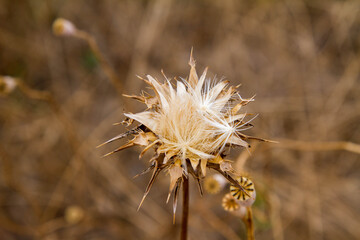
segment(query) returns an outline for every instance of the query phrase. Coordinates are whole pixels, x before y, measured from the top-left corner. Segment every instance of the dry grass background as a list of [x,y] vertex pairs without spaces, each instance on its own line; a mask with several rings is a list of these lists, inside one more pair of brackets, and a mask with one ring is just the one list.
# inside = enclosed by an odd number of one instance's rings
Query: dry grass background
[[[146,158],[139,162],[137,149],[131,149],[105,159],[99,157],[119,145],[95,149],[96,145],[123,131],[124,127],[111,125],[122,120],[124,111],[140,110],[141,105],[123,98],[110,82],[86,42],[78,39],[54,37],[51,31],[51,24],[56,17],[63,17],[72,21],[80,28],[92,34],[121,80],[123,93],[135,94],[146,86],[134,76],[148,74],[160,77],[161,68],[170,77],[187,75],[190,47],[194,47],[199,70],[208,65],[213,76],[226,77],[234,84],[243,83],[239,91],[245,98],[256,94],[256,101],[248,105],[247,111],[261,114],[254,122],[255,128],[249,131],[253,135],[279,140],[279,144],[258,144],[253,146],[252,155],[237,149],[232,155],[238,168],[249,173],[257,186],[258,198],[254,207],[256,239],[360,239],[360,162],[359,147],[346,142],[360,143],[360,1],[343,1],[301,0],[213,1],[167,0],[145,1],[86,0],[70,1],[1,0],[0,5],[0,74],[20,77],[30,88],[51,92],[52,102],[35,99],[18,90],[0,99],[0,239],[178,239],[180,211],[176,224],[172,225],[171,204],[165,205],[169,178],[161,175],[140,211],[136,210],[150,175],[146,175],[132,180],[134,176],[147,166]],[[244,226],[239,219],[222,210],[221,201],[223,194],[199,196],[195,183],[191,182],[190,222],[189,239],[245,239]],[[85,212],[82,221],[74,222],[65,217],[71,206],[77,206]]]

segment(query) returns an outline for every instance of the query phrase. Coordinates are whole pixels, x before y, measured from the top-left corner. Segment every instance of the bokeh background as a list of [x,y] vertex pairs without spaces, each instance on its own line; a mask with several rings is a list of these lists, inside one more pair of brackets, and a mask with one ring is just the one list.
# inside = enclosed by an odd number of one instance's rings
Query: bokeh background
[[[137,94],[146,86],[135,76],[149,74],[161,78],[161,68],[168,77],[186,77],[189,70],[188,59],[193,46],[198,72],[209,66],[211,77],[226,77],[233,84],[242,84],[239,91],[244,98],[256,95],[256,100],[246,107],[247,112],[259,113],[249,134],[280,141],[278,144],[254,143],[251,155],[242,149],[234,149],[230,157],[239,171],[247,173],[254,180],[258,196],[253,208],[256,239],[360,239],[360,159],[359,148],[360,138],[360,1],[318,0],[226,0],[222,1],[158,0],[151,1],[129,0],[0,0],[0,74],[18,78],[32,90],[16,89],[0,99],[0,239],[178,239],[181,210],[179,203],[176,223],[172,224],[172,205],[165,204],[170,177],[161,174],[140,210],[136,211],[150,176],[132,177],[147,167],[150,155],[138,160],[139,148],[130,149],[106,158],[100,157],[121,144],[115,143],[96,149],[97,145],[124,131],[126,127],[111,125],[123,119],[123,112],[143,110],[142,104],[123,98],[120,93]],[[191,190],[189,239],[245,239],[245,227],[241,220],[221,208],[221,200],[227,189],[216,195],[206,194],[200,198],[195,182],[190,182]],[[59,17],[66,18],[95,38],[102,52],[120,80],[121,88],[114,86],[86,41],[75,38],[54,36],[51,29],[53,21]],[[33,90],[46,92],[45,97],[40,97]]]

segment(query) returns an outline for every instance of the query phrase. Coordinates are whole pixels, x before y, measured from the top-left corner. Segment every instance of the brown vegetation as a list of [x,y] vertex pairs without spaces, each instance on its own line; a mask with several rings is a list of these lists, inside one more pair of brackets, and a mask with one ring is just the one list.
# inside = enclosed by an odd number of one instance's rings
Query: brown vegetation
[[[341,1],[304,0],[286,1],[241,1],[233,0],[221,1],[189,0],[119,1],[112,0],[44,1],[2,0],[0,4],[0,75],[17,78],[18,87],[0,98],[0,239],[173,239],[179,236],[180,215],[172,224],[172,206],[165,204],[168,188],[168,178],[161,174],[139,212],[136,211],[150,176],[133,177],[147,167],[150,153],[138,160],[140,149],[128,150],[104,159],[100,157],[118,144],[97,149],[97,145],[125,130],[124,126],[111,126],[123,119],[123,112],[143,110],[141,105],[122,97],[122,93],[137,94],[147,86],[134,75],[150,74],[160,78],[159,70],[164,69],[168,77],[187,76],[189,51],[194,46],[199,71],[209,65],[212,76],[225,77],[234,85],[242,84],[239,90],[243,97],[250,97],[256,94],[256,100],[247,107],[248,112],[261,114],[253,121],[255,127],[247,132],[252,135],[278,140],[278,144],[253,143],[251,154],[234,149],[232,156],[238,171],[247,172],[257,187],[257,199],[252,210],[256,239],[358,239],[360,235],[359,174],[360,113],[359,76],[360,66],[360,2],[355,0]],[[199,196],[196,184],[190,179],[190,203],[189,236],[193,239],[245,239],[246,227],[239,218],[224,211],[221,206],[222,198],[228,189],[216,195]],[[79,28],[91,34],[89,48],[88,36],[83,35],[83,39],[53,36],[51,29],[52,23],[58,17],[69,19]],[[100,48],[94,50],[94,39]]]

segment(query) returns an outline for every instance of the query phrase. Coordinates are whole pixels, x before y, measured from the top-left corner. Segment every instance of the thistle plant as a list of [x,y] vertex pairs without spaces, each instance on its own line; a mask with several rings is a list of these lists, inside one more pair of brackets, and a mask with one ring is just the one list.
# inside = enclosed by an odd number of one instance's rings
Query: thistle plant
[[[242,132],[254,126],[250,123],[256,116],[249,119],[250,114],[239,111],[255,98],[243,99],[238,92],[238,86],[229,86],[229,82],[224,80],[217,81],[207,78],[207,67],[199,78],[195,66],[195,61],[191,53],[189,62],[190,68],[189,77],[171,80],[163,73],[164,79],[163,83],[149,75],[144,78],[138,77],[153,89],[154,95],[144,92],[139,95],[123,95],[146,104],[146,110],[138,113],[125,113],[126,119],[122,122],[128,126],[137,121],[137,125],[128,131],[117,136],[107,141],[99,146],[127,137],[134,137],[125,144],[103,156],[107,156],[130,147],[138,145],[143,147],[140,158],[150,149],[154,149],[154,154],[150,161],[150,165],[142,174],[152,170],[152,175],[139,206],[139,209],[161,171],[167,172],[171,178],[167,203],[174,192],[173,203],[173,212],[175,217],[178,194],[183,184],[184,196],[188,196],[188,180],[191,175],[197,183],[202,194],[201,180],[206,176],[207,168],[215,170],[228,180],[238,197],[238,201],[253,201],[255,196],[250,192],[254,189],[240,183],[241,178],[232,168],[230,160],[224,159],[232,146],[239,146],[248,149],[250,139],[265,141],[267,140],[246,135]],[[187,222],[186,209],[183,209],[183,227]],[[187,197],[184,197],[184,208],[188,206]],[[186,230],[185,235],[181,238],[186,240]]]

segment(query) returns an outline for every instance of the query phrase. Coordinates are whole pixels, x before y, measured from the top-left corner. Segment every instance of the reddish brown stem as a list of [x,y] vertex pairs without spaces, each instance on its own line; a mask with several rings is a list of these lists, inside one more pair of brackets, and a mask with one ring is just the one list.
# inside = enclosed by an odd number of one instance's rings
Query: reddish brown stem
[[181,230],[181,234],[180,239],[183,240],[187,240],[188,224],[189,206],[189,182],[188,178],[184,177],[183,178],[183,206],[182,215]]

